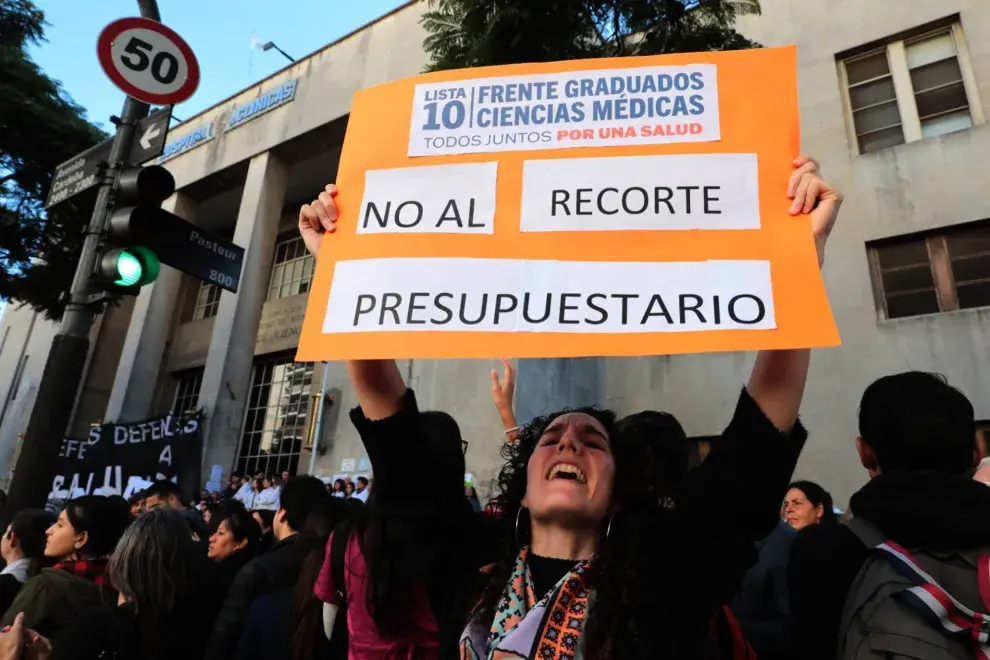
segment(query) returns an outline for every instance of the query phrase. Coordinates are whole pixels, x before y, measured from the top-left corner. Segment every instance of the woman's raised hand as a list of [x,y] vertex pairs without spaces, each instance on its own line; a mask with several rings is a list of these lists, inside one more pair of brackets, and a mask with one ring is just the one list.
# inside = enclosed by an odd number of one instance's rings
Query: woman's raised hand
[[312,255],[316,256],[320,248],[325,233],[333,233],[336,229],[336,222],[338,218],[338,210],[334,199],[337,194],[337,187],[333,184],[328,184],[313,203],[303,205],[300,210],[299,221],[299,230],[307,249]]
[[497,369],[491,370],[492,391],[493,401],[505,428],[506,437],[509,442],[513,442],[518,435],[519,428],[513,410],[513,401],[516,377],[514,369],[510,361],[505,358],[500,358],[504,371],[504,376],[500,379]]
[[821,178],[820,167],[818,161],[808,156],[800,156],[793,161],[795,170],[790,177],[787,194],[793,201],[789,210],[791,215],[810,214],[820,267],[824,262],[826,243],[832,231],[843,200],[842,194]]

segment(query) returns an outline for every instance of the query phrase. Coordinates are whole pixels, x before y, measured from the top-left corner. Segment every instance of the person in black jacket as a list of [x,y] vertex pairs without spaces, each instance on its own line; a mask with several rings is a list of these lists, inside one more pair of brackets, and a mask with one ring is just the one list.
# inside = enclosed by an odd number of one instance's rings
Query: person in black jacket
[[273,658],[282,658],[296,660],[324,660],[346,656],[346,638],[343,654],[331,655],[330,644],[323,632],[322,604],[313,593],[313,587],[322,566],[326,544],[334,528],[347,517],[350,509],[344,502],[328,495],[316,503],[294,545],[296,556],[293,568],[298,567],[298,571],[287,571],[271,593],[254,599],[251,605],[241,638],[237,655],[238,660],[267,660]]
[[0,573],[0,617],[6,611],[25,582],[39,574],[47,562],[44,554],[47,540],[46,532],[56,519],[54,515],[42,509],[28,509],[17,512],[0,541],[0,553],[6,565]]
[[[882,533],[905,548],[923,548],[934,553],[990,547],[990,488],[969,478],[977,458],[974,408],[964,394],[947,384],[943,377],[917,371],[882,377],[867,388],[862,397],[859,415],[860,436],[856,442],[859,458],[872,479],[849,500],[852,516],[865,518]],[[792,544],[788,573],[795,640],[814,642],[802,645],[802,658],[817,659],[835,658],[840,619],[849,589],[871,552],[846,525],[813,525],[802,530]]]
[[[706,641],[712,616],[735,594],[740,577],[754,559],[753,542],[767,535],[779,519],[780,502],[807,434],[796,419],[807,376],[810,350],[760,352],[731,422],[705,462],[680,485],[676,509],[663,509],[646,484],[644,446],[617,433],[614,413],[590,408],[557,412],[535,419],[522,430],[517,441],[501,448],[506,461],[499,477],[500,528],[493,530],[463,497],[463,476],[447,458],[450,449],[434,451],[424,433],[416,400],[393,360],[348,361],[347,370],[361,406],[351,414],[379,480],[399,486],[397,501],[378,500],[379,514],[392,516],[384,530],[409,549],[394,570],[424,581],[439,630],[439,658],[487,658],[501,642],[520,655],[562,657],[581,647],[585,658],[696,658]],[[801,157],[788,187],[792,213],[810,212],[820,261],[842,197],[819,178],[817,162]],[[336,223],[335,187],[330,186],[300,212],[299,229],[310,252],[316,252]],[[416,488],[416,479],[431,473],[431,489]]]
[[251,514],[238,502],[233,501],[218,507],[216,527],[209,539],[207,557],[213,564],[212,577],[214,581],[214,589],[209,596],[215,603],[216,612],[220,610],[237,575],[247,564],[261,553],[260,541],[261,537],[261,529]]
[[248,563],[238,574],[232,583],[221,611],[217,617],[206,655],[206,660],[220,660],[233,658],[237,651],[243,627],[253,600],[272,592],[275,588],[298,575],[301,561],[293,547],[298,533],[315,507],[328,496],[323,482],[313,476],[300,476],[290,479],[281,494],[280,505],[273,522],[273,527],[276,543],[271,550]]

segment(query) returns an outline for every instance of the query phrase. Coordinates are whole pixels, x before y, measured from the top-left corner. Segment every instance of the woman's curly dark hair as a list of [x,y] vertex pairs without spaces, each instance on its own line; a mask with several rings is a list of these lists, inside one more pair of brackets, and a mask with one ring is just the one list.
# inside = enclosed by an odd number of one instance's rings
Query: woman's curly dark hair
[[614,412],[593,407],[582,407],[559,411],[533,420],[522,429],[516,442],[503,445],[501,453],[505,461],[498,478],[496,502],[501,513],[503,546],[500,560],[491,572],[480,603],[472,616],[487,624],[494,619],[496,606],[505,588],[520,547],[528,541],[528,515],[522,513],[519,525],[521,539],[516,537],[516,522],[527,487],[527,465],[546,428],[559,416],[573,411],[590,415],[603,425],[608,434],[615,463],[614,489],[612,495],[611,531],[605,536],[610,520],[607,516],[601,523],[601,545],[586,575],[594,594],[583,634],[584,656],[590,660],[613,658],[653,658],[657,647],[656,630],[662,623],[654,618],[663,614],[657,610],[665,601],[645,587],[640,575],[643,564],[654,559],[657,549],[645,547],[641,531],[660,511],[655,497],[650,496],[650,482],[644,466],[649,465],[647,447],[636,438],[619,436]]

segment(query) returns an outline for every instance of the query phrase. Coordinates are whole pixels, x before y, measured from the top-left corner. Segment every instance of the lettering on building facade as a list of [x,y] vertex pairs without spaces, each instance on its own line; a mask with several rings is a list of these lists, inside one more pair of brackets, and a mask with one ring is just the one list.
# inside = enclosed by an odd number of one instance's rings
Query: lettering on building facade
[[255,354],[261,354],[294,348],[298,343],[306,308],[305,295],[301,295],[265,303],[256,339]]

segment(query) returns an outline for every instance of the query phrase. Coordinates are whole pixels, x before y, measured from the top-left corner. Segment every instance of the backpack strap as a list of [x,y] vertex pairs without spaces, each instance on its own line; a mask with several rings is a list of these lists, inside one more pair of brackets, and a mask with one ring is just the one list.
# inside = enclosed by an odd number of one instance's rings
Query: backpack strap
[[846,520],[843,520],[841,524],[845,525],[866,547],[874,549],[888,541],[888,537],[879,530],[875,525],[865,518],[855,516]]
[[977,559],[977,573],[981,597],[986,607],[984,612],[973,611],[958,601],[935,580],[918,560],[907,550],[888,538],[874,525],[865,518],[854,517],[843,522],[867,547],[875,550],[885,559],[905,578],[911,581],[915,586],[898,593],[894,596],[912,608],[932,625],[942,629],[948,635],[972,641],[976,648],[979,660],[990,660],[990,555],[982,554]]
[[[944,630],[947,634],[972,641],[976,647],[979,660],[990,660],[990,614],[971,610],[957,600],[930,576],[921,564],[906,550],[891,540],[877,548],[899,572],[917,585],[898,593],[894,596],[911,607],[930,623]],[[981,595],[985,594],[990,587],[982,583],[990,578],[990,556],[980,555],[978,575]]]
[[350,534],[350,523],[349,519],[344,519],[334,528],[330,548],[331,575],[336,589],[341,611],[346,608],[345,569],[345,557]]

